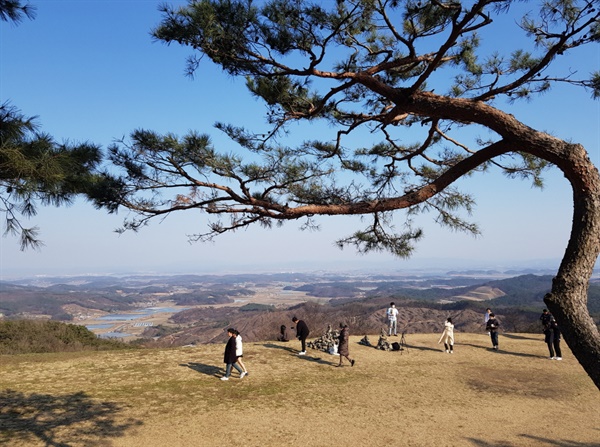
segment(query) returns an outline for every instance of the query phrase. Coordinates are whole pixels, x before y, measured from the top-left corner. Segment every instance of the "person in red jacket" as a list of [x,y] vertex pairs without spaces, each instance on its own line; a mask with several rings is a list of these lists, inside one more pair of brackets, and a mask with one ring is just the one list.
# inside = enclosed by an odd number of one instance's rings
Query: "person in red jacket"
[[307,325],[303,320],[299,320],[295,315],[292,319],[296,326],[296,336],[301,342],[301,346],[302,350],[297,355],[306,355],[306,339],[310,333],[309,329]]

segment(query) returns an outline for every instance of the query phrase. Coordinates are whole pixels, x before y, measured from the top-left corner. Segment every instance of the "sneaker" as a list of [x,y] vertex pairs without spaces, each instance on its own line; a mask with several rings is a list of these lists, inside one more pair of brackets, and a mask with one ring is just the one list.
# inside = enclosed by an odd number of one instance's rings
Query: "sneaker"
[[225,381],[229,380],[229,378],[225,376],[224,376],[219,379]]
[[246,372],[242,372],[241,374],[240,372],[240,379],[241,379],[247,375],[247,374]]
[[562,360],[562,357],[556,357],[555,360],[560,360],[558,361]]
[[445,350],[445,353],[449,353],[449,351],[447,350]]
[[450,351],[450,354],[453,354],[453,351]]
[[549,360],[554,360],[557,358],[555,357],[549,357]]
[[300,356],[307,354],[306,353],[306,351],[302,351],[297,354]]
[[351,366],[353,367],[355,363],[355,362],[354,358],[352,361],[351,359]]

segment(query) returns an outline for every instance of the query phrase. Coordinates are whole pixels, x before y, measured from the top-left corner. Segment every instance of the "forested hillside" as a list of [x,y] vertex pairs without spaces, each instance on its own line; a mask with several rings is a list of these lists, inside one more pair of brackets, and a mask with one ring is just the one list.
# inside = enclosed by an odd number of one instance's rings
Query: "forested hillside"
[[87,350],[99,350],[132,349],[129,345],[118,341],[101,339],[92,332],[82,326],[51,321],[46,322],[26,320],[17,320],[15,321],[0,321],[0,354],[16,354],[58,352],[67,352]]

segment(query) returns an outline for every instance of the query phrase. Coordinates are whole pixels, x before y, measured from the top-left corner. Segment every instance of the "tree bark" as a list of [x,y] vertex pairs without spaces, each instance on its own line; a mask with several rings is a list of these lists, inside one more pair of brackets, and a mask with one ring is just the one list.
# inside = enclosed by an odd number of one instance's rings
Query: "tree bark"
[[544,297],[544,302],[559,324],[565,340],[573,354],[600,390],[600,334],[587,309],[589,280],[600,251],[600,178],[597,170],[581,145],[565,145],[565,161],[558,164],[573,187],[573,200],[574,206],[572,230],[567,248],[556,277],[553,280],[552,291]]

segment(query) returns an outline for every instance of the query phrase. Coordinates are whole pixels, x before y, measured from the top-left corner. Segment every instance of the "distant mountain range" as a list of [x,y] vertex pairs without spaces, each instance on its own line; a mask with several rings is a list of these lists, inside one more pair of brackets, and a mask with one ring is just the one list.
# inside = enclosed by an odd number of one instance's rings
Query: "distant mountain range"
[[[8,319],[48,318],[68,322],[74,318],[73,309],[113,313],[133,310],[167,301],[183,306],[218,305],[219,309],[191,309],[173,316],[169,337],[163,338],[163,343],[211,342],[222,337],[222,327],[231,324],[244,329],[251,339],[266,337],[296,312],[308,314],[317,327],[342,321],[353,321],[354,331],[378,332],[382,325],[381,310],[392,300],[397,301],[404,310],[404,324],[413,332],[436,331],[447,315],[462,315],[458,330],[481,330],[481,316],[485,307],[491,306],[497,313],[505,315],[505,329],[515,331],[538,331],[537,319],[544,305],[542,296],[550,290],[553,275],[525,274],[510,276],[510,272],[468,270],[449,272],[443,275],[411,274],[349,274],[320,272],[308,273],[238,274],[233,275],[91,276],[30,278],[12,281],[0,281],[0,312]],[[263,289],[275,294],[304,293],[309,301],[313,297],[326,305],[307,304],[285,309],[275,309],[269,306],[252,306],[253,296]],[[600,284],[595,281],[590,284],[588,307],[596,322],[600,322]],[[161,337],[161,329],[148,328],[147,338]],[[232,305],[237,301],[247,302],[246,306]],[[178,326],[189,328],[179,330]]]

